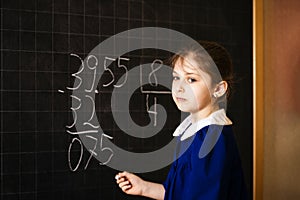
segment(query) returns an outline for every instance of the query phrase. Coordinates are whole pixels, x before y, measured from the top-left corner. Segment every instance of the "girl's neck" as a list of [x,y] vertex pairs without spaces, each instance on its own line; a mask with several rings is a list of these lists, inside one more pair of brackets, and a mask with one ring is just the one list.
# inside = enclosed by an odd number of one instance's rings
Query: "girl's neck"
[[193,123],[194,123],[205,118],[206,118],[212,113],[220,109],[218,106],[209,106],[201,110],[198,110],[200,111],[194,113],[190,113],[191,115],[192,124]]

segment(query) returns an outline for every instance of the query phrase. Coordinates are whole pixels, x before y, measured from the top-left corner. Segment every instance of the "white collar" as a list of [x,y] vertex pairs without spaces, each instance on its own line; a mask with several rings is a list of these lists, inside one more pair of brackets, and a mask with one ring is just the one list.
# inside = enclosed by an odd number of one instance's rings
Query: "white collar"
[[199,130],[206,126],[214,124],[217,125],[231,125],[232,123],[232,121],[227,117],[224,109],[220,109],[210,114],[209,116],[194,123],[192,123],[191,116],[188,116],[176,129],[173,134],[173,136],[181,136],[180,140],[182,141],[192,136]]

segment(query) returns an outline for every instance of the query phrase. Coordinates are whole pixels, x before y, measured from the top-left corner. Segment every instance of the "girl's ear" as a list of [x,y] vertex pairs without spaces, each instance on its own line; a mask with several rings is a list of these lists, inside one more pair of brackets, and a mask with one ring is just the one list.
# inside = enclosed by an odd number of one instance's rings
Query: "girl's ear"
[[223,81],[219,82],[216,86],[214,90],[213,95],[215,98],[218,98],[222,96],[226,93],[228,86],[227,82],[226,81]]

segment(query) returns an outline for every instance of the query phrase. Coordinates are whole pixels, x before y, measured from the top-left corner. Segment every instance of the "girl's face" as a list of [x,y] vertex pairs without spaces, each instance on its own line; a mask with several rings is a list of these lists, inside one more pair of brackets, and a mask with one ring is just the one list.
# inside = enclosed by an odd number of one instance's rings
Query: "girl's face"
[[177,106],[181,111],[186,112],[190,112],[192,117],[192,121],[197,121],[206,117],[214,110],[210,91],[212,87],[211,81],[211,77],[206,73],[201,70],[197,65],[200,65],[194,61],[195,60],[186,58],[182,59],[178,59],[174,67],[173,73],[172,96]]

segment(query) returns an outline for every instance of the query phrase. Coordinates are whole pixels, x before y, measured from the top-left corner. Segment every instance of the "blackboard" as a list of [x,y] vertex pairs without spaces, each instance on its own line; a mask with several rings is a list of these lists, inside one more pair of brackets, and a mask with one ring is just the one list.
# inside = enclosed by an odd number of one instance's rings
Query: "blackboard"
[[[145,27],[161,27],[178,31],[196,40],[207,40],[219,42],[227,48],[232,56],[237,79],[233,96],[228,105],[227,113],[234,123],[234,128],[241,156],[250,197],[252,197],[252,30],[252,1],[225,0],[203,1],[178,0],[174,1],[102,0],[25,0],[2,0],[1,5],[1,179],[1,199],[144,199],[146,198],[128,196],[122,193],[115,183],[114,177],[118,170],[112,168],[94,158],[91,151],[83,145],[79,136],[70,132],[75,132],[73,104],[77,99],[71,96],[76,77],[71,75],[80,71],[81,59],[85,61],[95,47],[112,36],[124,31]],[[129,136],[122,131],[115,122],[112,113],[115,107],[111,106],[112,91],[124,80],[124,71],[145,63],[154,63],[156,67],[170,56],[170,52],[156,49],[141,49],[129,52],[114,60],[107,54],[106,59],[112,62],[94,88],[95,115],[103,131],[103,150],[105,141],[109,140],[122,149],[138,153],[147,152],[159,149],[172,140],[172,132],[180,122],[181,116],[168,93],[148,93],[142,91],[169,91],[164,87],[155,85],[154,73],[149,72],[147,77],[154,82],[136,90],[129,99],[130,116],[137,125],[144,126],[154,123],[155,109],[155,102],[161,104],[166,110],[168,114],[163,131],[150,138],[137,138]],[[148,180],[162,182],[169,171],[167,167],[138,175]],[[106,162],[110,157],[110,151],[106,148]],[[90,65],[95,64],[96,60],[90,57]],[[141,75],[137,73],[135,78],[140,81]]]

